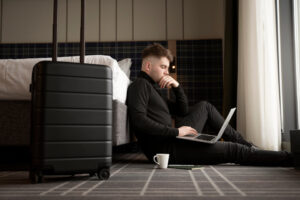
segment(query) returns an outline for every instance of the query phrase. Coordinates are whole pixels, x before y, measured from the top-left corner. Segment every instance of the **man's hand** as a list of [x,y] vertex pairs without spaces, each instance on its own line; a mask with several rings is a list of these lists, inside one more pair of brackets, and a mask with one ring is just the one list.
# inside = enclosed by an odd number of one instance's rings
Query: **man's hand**
[[179,85],[179,83],[174,79],[170,76],[168,75],[164,76],[163,76],[159,82],[160,83],[158,83],[161,88],[166,88],[173,87],[177,88]]
[[183,136],[191,134],[196,135],[198,134],[197,130],[194,129],[194,128],[187,126],[182,126],[178,128],[179,132],[178,136]]

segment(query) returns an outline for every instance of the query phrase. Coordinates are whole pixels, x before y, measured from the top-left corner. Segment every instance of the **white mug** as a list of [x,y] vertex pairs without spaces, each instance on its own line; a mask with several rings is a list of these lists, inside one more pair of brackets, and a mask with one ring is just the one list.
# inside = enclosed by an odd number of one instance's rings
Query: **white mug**
[[153,161],[157,164],[158,164],[161,169],[166,169],[168,167],[169,155],[170,154],[157,154],[153,157]]

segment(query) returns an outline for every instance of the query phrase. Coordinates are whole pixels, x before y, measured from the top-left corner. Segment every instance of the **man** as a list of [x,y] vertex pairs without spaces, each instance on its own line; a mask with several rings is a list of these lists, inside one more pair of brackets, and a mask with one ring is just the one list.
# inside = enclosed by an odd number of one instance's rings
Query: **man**
[[[157,153],[170,153],[170,163],[183,164],[205,164],[234,163],[249,165],[266,165],[289,166],[293,165],[293,157],[290,153],[282,151],[273,151],[259,150],[243,139],[241,135],[229,125],[226,129],[223,135],[224,141],[219,141],[214,144],[209,144],[186,140],[178,139],[175,136],[183,136],[189,134],[196,134],[201,131],[206,123],[217,132],[221,127],[224,121],[223,117],[219,114],[215,107],[209,103],[204,101],[197,104],[189,111],[187,98],[180,84],[170,76],[168,71],[169,65],[173,58],[171,52],[159,44],[154,44],[144,49],[142,53],[142,67],[138,78],[129,86],[127,96],[127,102],[131,127],[133,130],[143,151],[149,160]],[[171,88],[176,100],[171,101],[162,97],[159,88]],[[176,127],[172,127],[172,115],[181,117],[181,120],[176,122]]]

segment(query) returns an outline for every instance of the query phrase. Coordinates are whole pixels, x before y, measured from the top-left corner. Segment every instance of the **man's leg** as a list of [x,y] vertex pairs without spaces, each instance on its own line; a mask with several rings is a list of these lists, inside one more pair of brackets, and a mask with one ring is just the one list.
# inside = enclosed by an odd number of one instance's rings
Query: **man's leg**
[[260,150],[248,147],[248,146],[236,143],[230,142],[218,142],[215,144],[207,144],[198,142],[175,139],[173,146],[173,152],[170,152],[170,163],[177,164],[213,164],[230,163],[234,163],[243,165],[266,166],[293,166],[293,157],[290,153],[283,151],[272,151]]
[[[180,121],[176,122],[176,126],[179,127],[184,125],[186,126],[190,126],[194,128],[199,132],[202,132],[204,125],[205,127],[206,122],[214,131],[217,134],[224,122],[224,118],[222,116],[214,106],[208,102],[204,101],[202,101],[197,104],[193,106],[190,113],[182,119]],[[229,125],[226,128],[224,133],[222,137],[225,141],[230,141],[239,143],[250,147],[252,146],[248,141],[244,140],[240,133],[239,133]]]

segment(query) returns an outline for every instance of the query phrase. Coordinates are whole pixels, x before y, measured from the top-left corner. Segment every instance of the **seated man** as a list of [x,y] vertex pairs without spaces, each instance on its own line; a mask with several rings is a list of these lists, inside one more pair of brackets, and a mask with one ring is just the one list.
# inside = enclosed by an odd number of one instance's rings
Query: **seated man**
[[[229,125],[227,127],[223,135],[224,141],[219,141],[214,144],[209,144],[186,140],[177,139],[176,136],[182,136],[190,134],[196,134],[202,131],[204,125],[208,123],[217,132],[221,127],[224,121],[223,117],[219,113],[214,106],[207,102],[200,102],[189,112],[188,105],[188,101],[183,89],[179,83],[169,75],[168,69],[169,65],[173,58],[171,52],[159,44],[154,44],[144,49],[142,53],[142,64],[141,71],[138,78],[129,86],[127,96],[127,101],[130,123],[135,133],[142,150],[150,161],[156,153],[170,153],[170,163],[181,164],[205,164],[234,163],[246,165],[292,166],[293,162],[293,155],[284,151],[269,151],[253,148],[251,144],[244,140],[240,134]],[[159,88],[170,88],[176,97],[174,101],[164,99],[160,93]],[[176,128],[172,128],[172,122],[171,115],[181,116],[182,119],[176,123]]]

